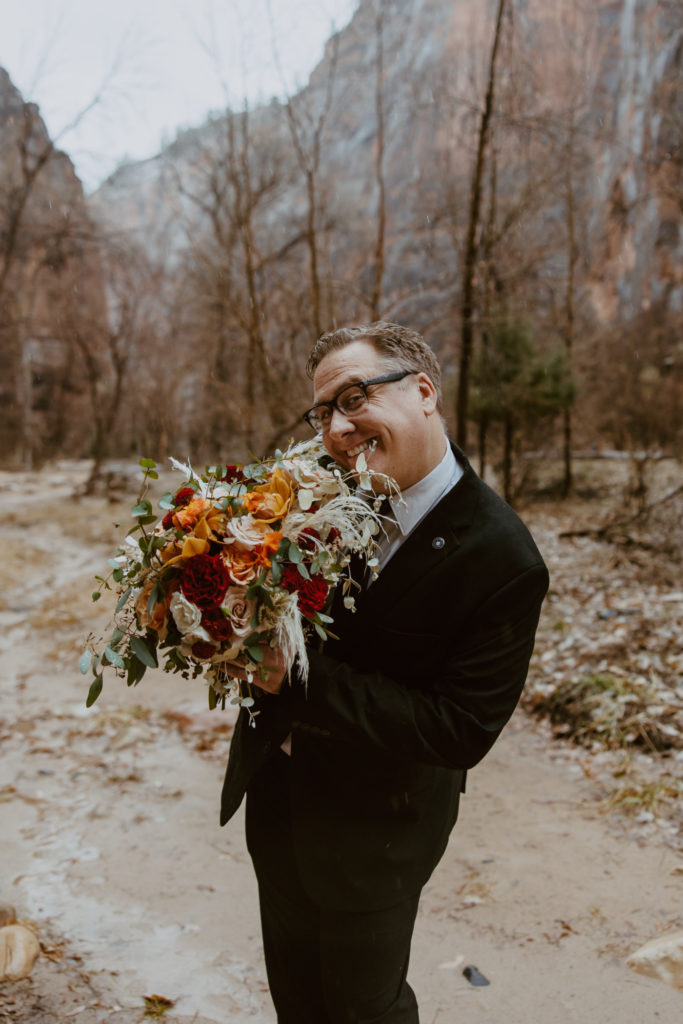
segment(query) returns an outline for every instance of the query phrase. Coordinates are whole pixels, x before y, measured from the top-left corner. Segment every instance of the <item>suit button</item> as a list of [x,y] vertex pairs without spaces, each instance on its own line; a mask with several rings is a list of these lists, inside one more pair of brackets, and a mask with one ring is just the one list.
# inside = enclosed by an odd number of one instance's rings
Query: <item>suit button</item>
[[432,543],[432,547],[437,550],[442,549],[445,545],[445,541],[443,537],[436,536],[438,537],[433,538]]

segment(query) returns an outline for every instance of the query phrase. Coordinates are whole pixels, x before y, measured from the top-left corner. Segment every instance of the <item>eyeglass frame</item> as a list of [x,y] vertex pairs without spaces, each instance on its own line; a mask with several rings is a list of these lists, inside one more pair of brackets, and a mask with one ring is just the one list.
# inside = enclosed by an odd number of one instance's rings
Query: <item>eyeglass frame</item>
[[344,416],[352,418],[354,414],[347,413],[337,405],[339,398],[345,391],[354,387],[360,388],[364,395],[367,404],[368,399],[367,388],[381,384],[399,381],[410,375],[417,373],[417,370],[398,370],[376,377],[365,380],[348,382],[330,401],[317,403],[303,414],[302,418],[313,431],[323,430],[322,426],[317,428],[308,418],[319,409],[327,407],[330,411],[330,421],[335,410],[340,412]]

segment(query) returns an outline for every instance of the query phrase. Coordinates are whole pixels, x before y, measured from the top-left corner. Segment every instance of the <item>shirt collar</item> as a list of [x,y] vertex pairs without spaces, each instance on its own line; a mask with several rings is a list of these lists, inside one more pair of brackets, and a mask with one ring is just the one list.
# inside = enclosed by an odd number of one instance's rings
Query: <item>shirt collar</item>
[[423,478],[404,490],[398,495],[390,496],[389,501],[400,532],[404,537],[408,535],[449,490],[457,483],[463,473],[463,469],[457,461],[450,445],[447,444],[445,453],[440,463]]

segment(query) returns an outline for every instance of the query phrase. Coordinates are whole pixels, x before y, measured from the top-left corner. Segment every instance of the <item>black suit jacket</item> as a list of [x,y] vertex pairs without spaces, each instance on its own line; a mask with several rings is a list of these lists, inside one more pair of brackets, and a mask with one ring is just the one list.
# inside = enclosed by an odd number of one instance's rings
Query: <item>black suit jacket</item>
[[308,686],[297,680],[279,695],[264,695],[253,729],[242,711],[235,729],[222,796],[221,824],[237,810],[254,772],[292,730],[291,777],[293,839],[302,878],[311,895],[325,907],[364,910],[380,909],[420,890],[443,853],[456,817],[465,773],[487,753],[515,708],[525,680],[549,575],[530,534],[514,512],[474,472],[461,451],[453,447],[465,473],[396,552],[373,585],[358,598],[356,613],[337,610],[333,629],[340,639],[328,641],[323,651],[311,650]]

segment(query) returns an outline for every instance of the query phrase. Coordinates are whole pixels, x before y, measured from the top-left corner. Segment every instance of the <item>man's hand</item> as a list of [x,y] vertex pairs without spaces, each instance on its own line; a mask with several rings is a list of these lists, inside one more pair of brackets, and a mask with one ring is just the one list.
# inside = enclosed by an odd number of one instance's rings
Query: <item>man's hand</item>
[[[265,691],[274,694],[279,693],[287,673],[284,656],[279,648],[265,647],[264,652],[264,659],[252,671],[253,683]],[[241,666],[231,665],[231,676],[247,681],[247,671]]]

